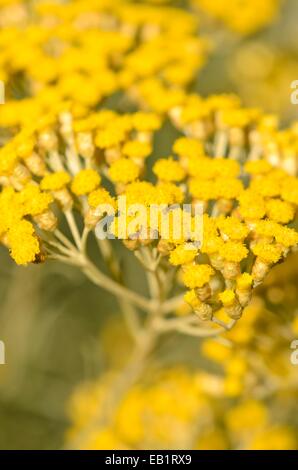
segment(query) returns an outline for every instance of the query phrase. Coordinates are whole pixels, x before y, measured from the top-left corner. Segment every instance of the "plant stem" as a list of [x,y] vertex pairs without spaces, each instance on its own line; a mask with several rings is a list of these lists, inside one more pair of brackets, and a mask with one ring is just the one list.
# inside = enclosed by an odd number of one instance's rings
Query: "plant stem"
[[138,307],[148,312],[152,312],[155,308],[155,303],[143,297],[135,292],[128,289],[107,276],[98,269],[88,258],[84,257],[83,261],[81,265],[82,270],[87,277],[95,284],[103,288],[118,297],[128,300]]
[[[139,318],[139,313],[131,302],[124,298],[117,298],[119,306],[129,332],[136,343],[142,341],[143,333]],[[110,271],[111,274],[114,280],[123,285],[120,267],[118,262],[114,257],[113,251],[109,240],[106,239],[102,240],[97,239],[97,244],[103,258]]]
[[73,238],[79,250],[81,249],[82,241],[81,243],[81,238],[75,219],[72,211],[70,210],[68,210],[64,212],[65,216],[66,219],[68,224]]

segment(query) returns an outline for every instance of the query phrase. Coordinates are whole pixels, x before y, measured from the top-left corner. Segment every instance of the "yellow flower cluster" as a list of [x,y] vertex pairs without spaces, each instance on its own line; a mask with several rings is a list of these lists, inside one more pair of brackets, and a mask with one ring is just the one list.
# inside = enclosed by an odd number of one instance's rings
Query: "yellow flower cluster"
[[[196,138],[208,145],[209,139],[213,139],[213,155],[217,157],[228,156],[233,159],[240,159],[244,156],[246,142],[249,144],[250,150],[248,156],[249,160],[265,159],[275,167],[282,169],[294,176],[298,174],[297,124],[294,122],[289,128],[280,130],[278,116],[262,113],[260,109],[243,109],[239,100],[235,95],[219,95],[203,98],[196,94],[189,94],[168,112],[174,125],[190,139]],[[189,147],[194,145],[193,143],[183,144],[185,153],[184,158],[188,158],[190,151]],[[263,170],[259,169],[258,176],[263,175]],[[273,176],[278,179],[278,170]],[[271,186],[274,178],[271,178]]]
[[[25,36],[21,58],[15,48],[22,31],[16,26],[3,26],[0,31],[0,44],[7,51],[0,61],[8,92],[8,101],[2,109],[0,125],[10,138],[0,150],[0,201],[2,209],[0,214],[1,240],[8,247],[17,264],[25,264],[42,259],[46,256],[62,259],[69,253],[70,245],[59,251],[57,243],[62,237],[57,215],[64,214],[77,247],[84,249],[88,233],[95,230],[102,217],[115,210],[112,232],[139,258],[144,256],[144,247],[149,248],[150,257],[160,257],[161,278],[178,267],[178,278],[190,290],[185,297],[201,320],[216,320],[216,313],[222,305],[233,320],[237,320],[250,299],[252,288],[261,283],[272,265],[282,260],[297,243],[297,233],[291,225],[296,215],[298,202],[297,149],[294,145],[290,167],[287,132],[294,138],[296,127],[279,131],[276,122],[259,110],[242,108],[237,97],[230,95],[211,96],[205,99],[196,94],[187,94],[186,87],[202,63],[204,43],[197,35],[197,23],[192,14],[175,8],[131,4],[123,0],[112,2],[35,3],[24,21]],[[155,158],[155,137],[168,117],[183,135],[172,143],[172,156],[165,158]],[[119,91],[122,100],[132,100],[140,109],[135,112],[115,112],[103,99],[117,100]],[[20,74],[26,86],[25,95],[17,101],[13,93],[15,76]],[[185,230],[188,215],[191,229],[196,226],[195,208],[199,205],[204,211],[201,230]],[[136,220],[128,207],[134,203],[145,206],[145,218]],[[114,197],[126,196],[126,215]],[[82,236],[75,224],[79,216],[85,227]],[[168,205],[152,218],[151,207]],[[22,232],[28,243],[16,246]],[[183,203],[191,203],[191,213],[183,207]]]
[[239,34],[244,35],[252,34],[272,22],[277,16],[280,8],[281,0],[265,0],[260,3],[256,0],[232,0],[227,3],[223,0],[192,0],[193,7],[198,8],[203,12],[215,20],[222,22],[226,27]]
[[[206,52],[206,45],[204,40],[197,36],[197,21],[194,16],[180,9],[142,4],[132,4],[128,0],[96,1],[75,0],[70,2],[37,2],[30,5],[26,2],[20,2],[19,6],[23,13],[20,24],[4,21],[0,23],[0,78],[4,81],[6,90],[6,104],[1,111],[0,126],[8,130],[32,121],[41,120],[46,113],[60,106],[61,102],[67,100],[73,103],[73,112],[78,115],[85,114],[89,108],[96,108],[105,98],[118,92],[126,94],[130,99],[134,99],[141,85],[154,77],[155,82],[168,89],[167,95],[183,89],[194,77],[203,64]],[[10,6],[6,6],[8,16],[15,17],[14,4],[10,16],[8,13]],[[1,18],[7,15],[1,9]],[[18,52],[21,43],[23,53]]]
[[[191,291],[185,297],[201,320],[212,320],[222,303],[232,320],[237,320],[250,299],[252,288],[262,282],[270,267],[285,257],[298,241],[297,231],[287,226],[294,220],[297,209],[297,178],[275,167],[267,160],[248,159],[244,166],[241,159],[230,158],[224,154],[218,154],[216,136],[214,146],[208,149],[203,140],[196,137],[180,137],[173,144],[173,156],[150,163],[154,133],[162,125],[162,119],[154,112],[123,114],[103,109],[83,117],[75,117],[66,105],[45,127],[31,124],[25,127],[0,150],[1,183],[3,187],[1,194],[2,206],[8,205],[8,193],[15,202],[1,212],[2,240],[10,249],[13,257],[20,264],[30,263],[42,252],[49,251],[49,241],[45,232],[55,232],[57,228],[55,212],[59,206],[69,219],[69,211],[76,210],[83,216],[86,229],[93,230],[104,214],[114,208],[116,217],[113,223],[115,237],[123,238],[127,247],[137,252],[145,246],[157,251],[164,258],[163,269],[171,269],[171,265],[181,267],[183,284]],[[18,257],[16,243],[12,245],[9,233],[17,222],[25,218],[36,227],[29,237],[38,237],[39,243],[28,243],[27,258],[21,245],[22,255]],[[205,212],[202,221],[202,241],[199,232],[184,231],[187,212],[181,205],[189,201],[194,209],[199,203]],[[125,196],[127,209],[133,204],[141,204],[146,208],[145,219],[134,222],[134,214],[128,212],[124,234],[121,225],[123,215],[115,200],[118,195]],[[216,103],[230,104],[230,98],[218,96],[209,100],[214,109]],[[142,180],[151,164],[156,181]],[[151,209],[155,204],[168,206],[152,218]],[[252,116],[251,111],[237,107],[237,114]],[[190,213],[191,227],[195,226],[195,214]],[[108,179],[113,187],[112,191],[103,183]],[[244,276],[251,276],[251,281],[244,285]],[[164,236],[164,223],[168,222],[168,233]],[[107,208],[97,211],[98,204],[105,204]],[[225,137],[232,130],[225,124]]]
[[[192,373],[182,368],[174,368],[163,372],[150,386],[140,385],[132,388],[117,409],[113,425],[101,428],[94,428],[81,439],[78,448],[87,450],[110,449],[129,449],[142,448],[177,449],[182,448],[204,450],[226,450],[230,449],[263,450],[292,450],[296,448],[295,430],[286,424],[275,424],[274,417],[264,401],[251,398],[239,398],[236,402],[231,400],[226,410],[219,398],[224,395],[222,380],[217,376],[206,373]],[[76,390],[69,407],[72,425],[67,434],[67,441],[74,439],[92,418],[96,410],[108,388],[108,384],[94,383]],[[233,366],[241,374],[241,364],[234,361]]]

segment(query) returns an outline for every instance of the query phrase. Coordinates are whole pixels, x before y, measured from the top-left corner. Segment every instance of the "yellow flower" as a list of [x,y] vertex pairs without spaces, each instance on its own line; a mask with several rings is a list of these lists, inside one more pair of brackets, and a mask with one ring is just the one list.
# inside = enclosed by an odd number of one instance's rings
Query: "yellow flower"
[[268,418],[267,411],[265,407],[260,401],[252,400],[247,400],[227,411],[226,418],[227,424],[231,431],[236,433],[239,432],[244,432],[256,428],[262,428],[266,423]]
[[121,128],[115,127],[111,124],[110,126],[106,128],[99,131],[96,135],[95,139],[95,143],[99,148],[104,149],[105,149],[117,146],[122,142],[124,141],[126,136],[126,132],[125,129]]
[[103,204],[107,204],[111,205],[115,210],[117,205],[115,198],[112,197],[107,190],[103,188],[100,188],[90,193],[88,197],[88,202],[91,207],[96,209],[99,205]]
[[219,294],[219,298],[223,305],[226,307],[232,306],[234,304],[236,297],[235,293],[231,290],[225,290]]
[[17,162],[18,158],[16,152],[11,149],[4,147],[0,150],[0,175],[5,175],[10,174],[13,170],[13,169]]
[[12,187],[5,187],[0,193],[0,236],[4,234],[14,223],[22,218],[24,214],[24,210],[23,206],[19,200],[17,193],[13,189]]
[[295,212],[293,207],[290,203],[283,201],[279,199],[271,199],[266,202],[266,212],[268,217],[272,220],[281,223],[285,224],[289,222],[294,218]]
[[170,157],[166,159],[161,159],[156,162],[153,168],[154,174],[162,181],[179,181],[183,180],[185,176],[185,172],[178,161],[172,160],[174,159]]
[[212,160],[211,160],[213,168],[215,175],[222,178],[226,178],[230,179],[230,180],[239,176],[241,168],[239,163],[235,160],[224,158],[217,158]]
[[178,186],[177,187],[174,183],[168,182],[166,182],[162,181],[164,182],[159,182],[155,188],[156,198],[155,204],[160,204],[170,204],[169,205],[177,203],[180,204],[183,202],[184,198],[184,194],[182,189]]
[[293,177],[292,178],[288,178],[284,183],[282,187],[282,191],[281,194],[283,199],[288,202],[291,203],[298,205],[298,179]]
[[238,242],[228,241],[221,246],[219,252],[222,257],[227,261],[232,262],[239,262],[246,258],[248,254],[248,250],[247,249],[242,243]]
[[204,151],[203,146],[201,142],[195,139],[184,137],[180,137],[182,138],[177,139],[174,144],[173,146],[173,150],[175,153],[181,157],[184,157],[192,159],[197,159],[202,156],[204,155]]
[[122,148],[122,151],[125,156],[132,158],[145,158],[150,155],[151,151],[152,153],[152,148],[150,144],[146,142],[138,141],[127,141]]
[[266,263],[276,263],[280,258],[282,254],[282,249],[278,246],[277,245],[260,242],[254,245],[253,245],[252,249],[253,253],[263,261]]
[[254,191],[247,189],[240,194],[238,198],[240,204],[239,209],[241,216],[245,219],[259,219],[263,218],[266,212],[266,208],[264,198]]
[[40,252],[40,248],[38,239],[35,235],[33,225],[29,222],[25,220],[21,220],[16,222],[9,230],[8,235],[8,241],[10,248],[10,252],[12,257],[17,264],[22,265],[26,265],[34,261],[36,257]]
[[17,145],[16,150],[17,155],[21,158],[25,158],[24,159],[32,154],[35,144],[33,137],[28,139],[25,139]]
[[24,214],[31,215],[35,216],[41,214],[47,210],[49,206],[53,201],[53,199],[51,195],[47,193],[40,192],[39,186],[32,184],[28,184],[18,195],[18,197],[23,206],[24,210]]
[[203,355],[210,359],[219,363],[222,363],[227,361],[233,355],[233,351],[230,347],[225,344],[223,344],[211,339],[209,339],[202,342],[202,351]]
[[117,160],[110,166],[109,171],[109,175],[112,181],[116,183],[121,183],[126,184],[132,182],[138,178],[140,173],[140,167],[135,163],[131,160],[126,158],[122,158]]
[[67,173],[63,171],[59,172],[57,172],[46,175],[41,181],[40,186],[42,190],[55,191],[59,190],[65,187],[71,180],[70,175]]
[[196,199],[200,201],[208,201],[216,198],[216,192],[214,182],[201,180],[197,178],[194,178],[190,180],[189,185],[189,190],[191,195]]
[[255,0],[230,0],[228,7],[224,0],[214,0],[210,1],[206,0],[194,0],[194,4],[199,6],[203,11],[215,19],[221,21],[226,27],[239,34],[244,35],[252,34],[272,22],[277,15],[280,7],[279,1],[274,0],[265,0],[262,2],[262,6],[257,15],[255,13],[258,2]]
[[264,197],[270,197],[279,196],[281,191],[281,185],[279,181],[274,178],[269,177],[271,176],[266,176],[264,177],[260,177],[252,181],[250,185],[250,189],[251,189]]
[[220,217],[217,221],[218,228],[219,228],[223,237],[225,236],[232,240],[244,240],[247,236],[249,231],[246,225],[241,222],[235,217]]
[[94,170],[90,169],[86,169],[80,171],[74,178],[72,182],[71,188],[72,192],[78,196],[85,195],[95,190],[99,185],[101,181],[100,175]]
[[272,169],[272,166],[265,160],[257,160],[255,161],[251,161],[247,162],[244,166],[245,171],[250,174],[253,175],[260,175],[269,173]]
[[138,112],[133,115],[132,122],[135,129],[142,132],[143,131],[154,131],[160,128],[161,124],[161,119],[157,114],[151,113]]
[[298,232],[295,230],[287,227],[279,226],[276,229],[274,236],[275,235],[276,242],[279,243],[284,246],[287,247],[295,246],[298,242]]
[[185,243],[185,244],[178,245],[173,251],[171,251],[169,260],[171,264],[175,266],[185,264],[192,262],[195,258],[198,252],[197,248],[195,248],[193,244],[189,243]]
[[183,272],[183,282],[188,288],[192,289],[197,287],[201,287],[210,281],[211,277],[214,275],[214,271],[211,266],[206,264],[200,265],[193,265],[185,266]]
[[243,183],[238,179],[234,178],[220,177],[215,180],[215,188],[216,196],[217,198],[232,199],[237,198],[242,191],[243,189]]
[[248,273],[246,272],[242,274],[236,279],[237,287],[240,290],[246,290],[250,288],[252,284],[253,280],[252,276]]
[[95,430],[85,436],[80,445],[79,450],[111,450],[115,449],[126,450],[129,448],[123,443],[122,443],[113,429],[105,428],[99,430]]
[[296,441],[294,433],[289,427],[283,426],[278,426],[266,429],[257,434],[251,441],[249,445],[249,450],[276,450],[280,451],[285,450],[296,450]]
[[221,237],[217,236],[207,236],[207,238],[204,234],[203,238],[203,242],[202,247],[201,249],[202,253],[212,254],[219,253],[219,252],[222,247],[224,243]]
[[190,290],[188,290],[184,295],[184,299],[186,303],[190,305],[193,309],[200,307],[201,303],[201,302],[197,295],[196,294],[194,289]]
[[256,222],[254,226],[254,232],[262,237],[268,237],[270,238],[275,236],[278,232],[281,227],[279,224],[273,221],[267,219],[265,220],[261,220]]

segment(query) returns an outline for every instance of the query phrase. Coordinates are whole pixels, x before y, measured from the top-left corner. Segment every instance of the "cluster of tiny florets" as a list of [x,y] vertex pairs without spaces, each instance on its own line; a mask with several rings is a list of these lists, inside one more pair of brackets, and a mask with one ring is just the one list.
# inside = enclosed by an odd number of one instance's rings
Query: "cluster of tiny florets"
[[[258,109],[244,109],[234,95],[221,95],[205,98],[187,92],[187,85],[203,63],[205,42],[197,35],[197,24],[192,15],[169,7],[164,10],[143,4],[131,5],[123,1],[91,3],[97,17],[96,29],[88,16],[88,8],[83,0],[64,4],[36,5],[33,23],[23,24],[26,34],[15,27],[2,27],[0,35],[0,45],[4,47],[22,34],[23,59],[16,60],[13,46],[8,49],[6,61],[1,64],[8,88],[12,87],[14,76],[21,72],[28,86],[27,97],[16,101],[11,94],[1,113],[0,124],[8,140],[0,150],[0,237],[17,263],[23,265],[42,260],[53,253],[55,238],[59,236],[60,213],[70,222],[74,212],[80,216],[86,231],[94,231],[101,218],[112,209],[117,213],[112,226],[115,237],[120,237],[120,214],[116,196],[126,196],[126,205],[141,204],[149,211],[152,205],[175,205],[145,226],[150,237],[143,239],[144,227],[140,220],[134,230],[128,229],[125,234],[124,244],[137,255],[146,245],[162,258],[162,269],[178,271],[177,277],[188,290],[184,297],[201,320],[212,319],[222,305],[231,319],[238,319],[251,296],[252,288],[261,283],[271,267],[282,260],[297,244],[297,233],[293,227],[298,205],[297,154],[292,152],[290,166],[288,146],[283,144],[278,126]],[[197,234],[184,233],[176,236],[177,224],[183,226],[184,203],[200,204],[203,210],[202,240]],[[169,119],[181,136],[172,142],[171,155],[155,158],[155,137]],[[126,100],[139,110],[134,112],[112,111],[103,99],[121,94],[119,109]],[[168,237],[161,237],[164,216],[169,218]],[[110,15],[110,26],[102,29],[101,20],[104,15]],[[132,221],[132,214],[127,212],[127,221]],[[194,212],[190,223],[194,226]]]

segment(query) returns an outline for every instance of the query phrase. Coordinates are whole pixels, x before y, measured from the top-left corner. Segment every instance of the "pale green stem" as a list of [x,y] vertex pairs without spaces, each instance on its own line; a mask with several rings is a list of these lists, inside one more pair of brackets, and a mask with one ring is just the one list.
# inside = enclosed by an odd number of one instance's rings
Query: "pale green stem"
[[67,222],[73,238],[79,250],[81,249],[81,238],[75,219],[72,211],[70,210],[68,210],[64,212]]

